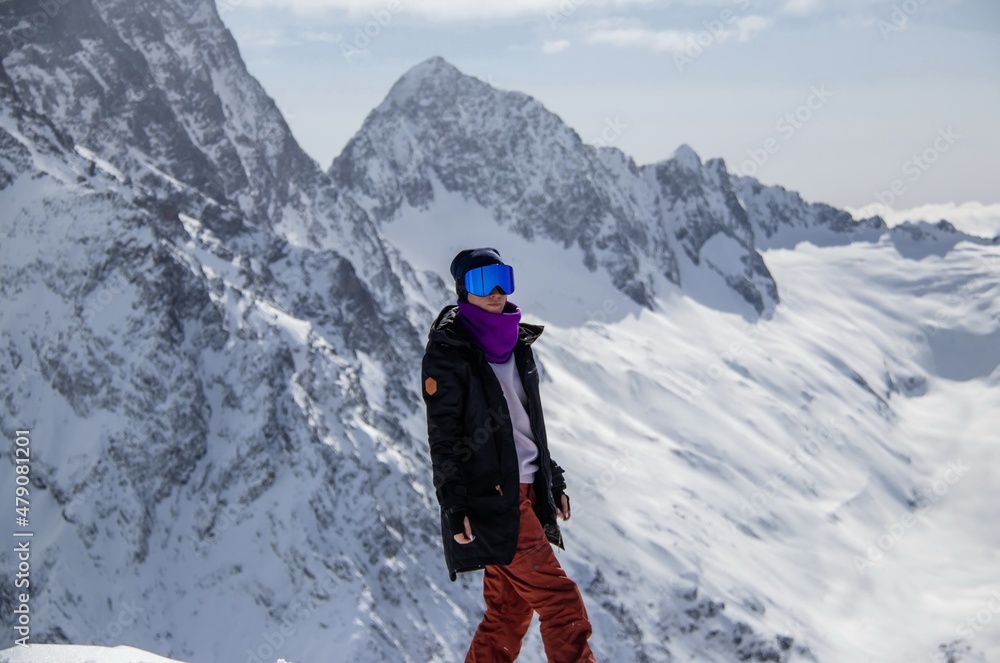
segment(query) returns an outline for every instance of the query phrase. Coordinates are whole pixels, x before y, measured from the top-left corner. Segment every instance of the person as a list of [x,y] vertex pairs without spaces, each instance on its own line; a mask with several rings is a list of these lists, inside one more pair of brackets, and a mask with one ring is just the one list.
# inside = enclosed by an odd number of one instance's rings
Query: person
[[521,310],[506,297],[515,291],[513,269],[503,261],[495,248],[465,249],[457,254],[449,267],[456,284],[458,303],[444,307],[431,326],[422,365],[422,394],[426,407],[429,444],[435,490],[440,507],[445,562],[452,582],[458,573],[484,570],[483,589],[486,610],[468,649],[465,663],[490,663],[516,660],[534,612],[539,614],[541,636],[548,661],[556,663],[596,662],[588,643],[592,630],[579,588],[561,568],[551,544],[564,548],[557,517],[567,522],[572,515],[562,468],[552,459],[547,444],[536,363],[531,349],[544,327],[521,322]]

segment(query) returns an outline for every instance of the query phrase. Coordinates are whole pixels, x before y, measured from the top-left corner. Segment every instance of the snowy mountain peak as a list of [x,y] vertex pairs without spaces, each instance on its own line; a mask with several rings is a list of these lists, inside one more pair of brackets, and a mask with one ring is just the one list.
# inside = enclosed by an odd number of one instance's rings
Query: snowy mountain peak
[[529,98],[521,93],[500,91],[475,77],[465,74],[444,59],[436,56],[420,63],[403,74],[392,87],[377,112],[387,112],[393,110],[407,117],[428,112],[447,112],[457,105],[461,109],[472,106],[478,97],[489,98],[492,103],[508,104],[513,100],[522,101]]
[[393,86],[389,94],[389,98],[404,98],[412,95],[415,90],[425,83],[443,83],[471,77],[465,75],[442,57],[434,56],[414,66],[402,75]]
[[[707,267],[737,299],[725,308],[748,306],[752,315],[761,314],[776,303],[776,289],[755,253],[751,234],[744,218],[724,170],[707,168],[689,146],[681,146],[672,159],[640,170],[631,162],[584,144],[577,133],[537,101],[521,93],[502,91],[460,72],[441,58],[432,58],[405,73],[328,171],[343,191],[350,192],[379,224],[399,220],[407,209],[430,211],[443,196],[456,196],[485,210],[495,223],[524,238],[577,248],[586,267],[607,271],[616,287],[639,305],[650,307],[665,283],[683,284],[678,251],[684,249],[692,262],[689,279]],[[736,254],[726,250],[705,263],[699,254],[706,241],[723,227],[739,242]]]
[[702,168],[702,162],[700,158],[692,148],[686,144],[681,144],[675,151],[671,157],[671,159],[677,162],[681,166],[690,170],[698,170]]
[[[256,224],[279,223],[284,202],[298,197],[296,189],[313,187],[321,176],[320,168],[300,149],[273,100],[246,70],[233,37],[221,21],[212,0],[193,0],[186,2],[134,2],[122,0],[98,0],[93,2],[62,3],[32,41],[13,40],[2,62],[25,108],[44,116],[72,137],[74,143],[90,150],[130,178],[151,188],[174,187],[163,175],[245,215]],[[23,11],[17,6],[0,16],[0,28],[17,33]]]

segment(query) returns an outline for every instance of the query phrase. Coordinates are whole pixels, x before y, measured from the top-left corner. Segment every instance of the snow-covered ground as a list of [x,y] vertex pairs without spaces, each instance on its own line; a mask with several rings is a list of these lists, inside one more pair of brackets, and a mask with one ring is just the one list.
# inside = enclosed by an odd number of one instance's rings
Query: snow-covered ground
[[0,663],[181,663],[174,659],[165,658],[130,646],[103,647],[99,646],[77,645],[31,644],[26,646],[17,646],[0,651]]
[[[562,561],[582,586],[594,588],[596,573],[617,573],[630,595],[613,598],[661,612],[669,633],[684,624],[668,607],[689,584],[712,596],[741,597],[726,604],[726,613],[760,631],[782,633],[807,644],[818,661],[903,662],[937,660],[939,645],[950,643],[962,661],[988,661],[1000,658],[1000,530],[991,514],[998,497],[1000,378],[1000,249],[961,243],[943,257],[905,258],[890,240],[822,248],[808,244],[764,254],[783,300],[773,318],[756,323],[701,305],[679,290],[659,299],[657,312],[641,309],[611,287],[603,273],[582,270],[573,249],[514,237],[462,201],[438,199],[434,214],[413,212],[385,226],[386,235],[415,265],[446,277],[450,258],[460,247],[494,245],[515,269],[518,290],[511,296],[529,320],[547,325],[536,347],[544,376],[543,392],[553,456],[566,468],[575,508]],[[630,645],[605,639],[598,620],[593,644],[606,661]]]
[[[713,649],[712,635],[745,624],[762,637],[777,633],[794,639],[788,660],[900,663],[936,660],[943,643],[965,663],[983,663],[1000,657],[1000,530],[996,525],[1000,351],[1000,249],[961,241],[949,252],[916,260],[888,235],[876,243],[771,250],[763,256],[779,287],[781,303],[772,318],[754,323],[734,312],[731,290],[700,292],[701,283],[659,283],[655,310],[642,309],[612,286],[606,272],[586,270],[576,249],[513,235],[474,204],[441,193],[432,211],[407,213],[382,227],[388,242],[418,270],[429,270],[445,282],[453,253],[468,246],[495,245],[515,268],[518,287],[513,296],[528,321],[546,324],[536,347],[543,375],[543,399],[554,457],[567,469],[574,509],[561,559],[585,592],[595,625],[594,648],[602,661],[633,660],[637,642],[660,654],[651,660],[731,661],[732,647]],[[174,569],[197,562],[203,570],[189,586],[181,577],[168,580],[199,595],[196,607],[178,599],[144,616],[166,621],[196,662],[247,657],[245,632],[264,634],[254,640],[267,663],[281,657],[301,663],[302,642],[317,653],[367,631],[358,616],[385,624],[386,633],[407,641],[404,610],[368,594],[364,581],[342,586],[293,622],[296,637],[264,649],[275,629],[262,612],[247,612],[248,582],[283,586],[287,569],[275,563],[251,513],[233,508],[216,527],[227,543],[213,548],[193,540],[170,548],[165,534],[143,564],[132,564],[121,549],[103,549],[97,565],[117,568],[126,601],[137,586],[160,592],[150,569]],[[411,585],[438,637],[457,661],[475,623],[479,576],[448,584],[434,543],[410,537],[392,563],[400,578],[421,577]],[[279,525],[279,538],[316,534],[305,517],[299,476],[286,472],[255,507],[255,513],[297,513]],[[121,661],[115,656],[146,656],[131,649],[40,648],[5,650],[10,661],[67,660]],[[307,325],[264,302],[250,321],[293,344],[311,343]],[[406,296],[434,311],[454,294],[430,288],[426,273]],[[128,298],[119,293],[96,316],[108,322],[126,317]],[[625,606],[637,626],[631,640],[620,638],[615,606]],[[293,607],[317,585],[301,579],[281,600]],[[74,423],[77,440],[104,439],[83,426],[104,426],[102,416]],[[361,378],[373,394],[390,379],[368,364]],[[543,661],[536,626],[519,660]],[[423,438],[425,423],[419,410],[402,423],[415,439]],[[60,553],[84,559],[89,554],[70,532]],[[238,634],[219,630],[219,614],[242,615]],[[413,469],[405,453],[364,461]],[[58,521],[60,509],[41,494],[36,508]],[[65,508],[71,517],[88,498],[85,493]],[[78,204],[78,219],[103,209],[96,200],[94,210]],[[355,505],[347,502],[338,518],[356,518]],[[194,524],[175,519],[178,533],[196,530]],[[57,399],[36,403],[40,411],[58,408]],[[128,629],[112,641],[138,643]],[[35,296],[35,305],[54,311],[56,304]],[[359,531],[381,526],[363,516]],[[39,427],[38,440],[60,437]],[[66,227],[69,239],[89,225]],[[220,447],[211,452],[217,462],[230,450]],[[189,255],[211,264],[192,244]]]

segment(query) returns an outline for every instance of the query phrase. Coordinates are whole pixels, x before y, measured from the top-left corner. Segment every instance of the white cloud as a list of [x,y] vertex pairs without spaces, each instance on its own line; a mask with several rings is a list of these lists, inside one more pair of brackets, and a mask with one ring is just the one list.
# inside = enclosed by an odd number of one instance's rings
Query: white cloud
[[781,10],[782,13],[797,15],[804,15],[812,13],[820,8],[821,4],[820,0],[787,0]]
[[542,52],[546,54],[556,54],[565,51],[572,44],[567,40],[558,40],[554,41],[547,41],[542,44]]
[[292,47],[301,45],[304,41],[289,36],[284,30],[277,29],[275,30],[255,30],[241,35],[240,40],[241,45],[247,45],[260,48],[279,48]]
[[657,31],[641,28],[595,28],[586,36],[589,43],[607,44],[622,48],[630,47],[643,48],[655,52],[666,52],[676,55],[682,55],[693,49],[703,49],[715,44],[720,44],[734,38],[738,41],[745,42],[774,23],[773,19],[752,15],[732,20],[722,28],[711,31],[707,28],[699,31],[689,30],[683,31],[670,29]]
[[934,223],[942,219],[947,220],[960,230],[969,234],[990,238],[1000,235],[1000,204],[985,204],[973,201],[959,204],[953,202],[936,204],[928,204],[904,210],[895,210],[879,203],[875,203],[859,208],[845,208],[856,220],[876,215],[881,216],[889,226],[895,226],[907,221],[926,221]]
[[607,44],[621,48],[632,47],[644,48],[653,51],[683,52],[689,43],[691,33],[686,33],[674,30],[654,31],[642,28],[618,28],[614,29],[600,29],[592,32],[586,37],[589,43]]
[[360,18],[389,17],[404,13],[408,15],[442,21],[494,19],[536,15],[540,17],[550,15],[567,17],[582,7],[616,7],[647,3],[651,0],[506,0],[502,2],[484,2],[480,0],[216,0],[221,8],[239,6],[259,8],[266,7],[286,8],[302,14],[313,14],[333,10],[345,11]]
[[307,43],[321,43],[334,44],[339,43],[344,39],[340,33],[317,31],[298,31],[283,29],[272,29],[268,30],[256,30],[240,35],[240,44],[263,48],[289,48],[301,46]]
[[343,40],[343,36],[339,33],[329,32],[307,31],[301,34],[303,40],[313,43],[327,43],[334,44],[339,43]]
[[737,40],[743,42],[747,41],[773,24],[773,19],[767,18],[761,16],[751,15],[752,16],[741,17],[735,21],[735,31]]

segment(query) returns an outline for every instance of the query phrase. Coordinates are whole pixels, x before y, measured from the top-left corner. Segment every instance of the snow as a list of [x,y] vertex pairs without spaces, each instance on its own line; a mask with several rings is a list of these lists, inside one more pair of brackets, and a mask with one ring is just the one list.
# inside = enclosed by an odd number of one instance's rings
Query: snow
[[0,660],[9,663],[183,663],[176,659],[166,658],[132,647],[123,645],[112,647],[81,645],[31,644],[23,647],[17,646],[0,651]]
[[681,144],[675,151],[671,158],[678,161],[684,168],[691,170],[698,170],[703,166],[700,158],[694,150],[686,144]]
[[[448,661],[458,659],[481,613],[478,575],[448,584],[441,561],[422,410],[416,393],[419,343],[399,343],[400,363],[346,346],[332,275],[308,260],[316,242],[352,260],[384,318],[407,319],[422,334],[441,305],[455,301],[448,264],[459,249],[492,244],[514,268],[523,319],[546,326],[536,348],[552,455],[566,470],[575,511],[559,558],[584,592],[595,628],[593,646],[601,661],[666,660],[733,661],[732,632],[747,624],[761,640],[794,637],[787,661],[921,662],[957,640],[963,663],[983,663],[1000,657],[1000,529],[996,524],[1000,354],[1000,247],[958,235],[921,237],[916,226],[854,243],[805,223],[790,225],[764,254],[782,302],[758,321],[718,275],[736,276],[746,251],[721,232],[699,247],[699,266],[681,252],[682,289],[667,280],[644,254],[635,269],[653,278],[651,308],[642,308],[612,285],[607,268],[587,269],[579,246],[510,232],[517,219],[480,206],[432,180],[433,200],[422,209],[405,208],[370,237],[364,224],[334,229],[354,200],[330,209],[319,196],[293,194],[277,228],[293,245],[277,248],[262,228],[222,241],[192,215],[179,215],[187,236],[154,232],[123,199],[87,187],[118,186],[108,177],[77,187],[78,159],[42,155],[5,112],[0,122],[51,176],[24,173],[3,190],[2,321],[7,418],[30,422],[47,488],[36,493],[40,621],[75,642],[126,643],[191,661],[318,659]],[[242,71],[207,69],[245,168],[258,149],[274,157],[286,135],[274,117],[258,122],[266,102]],[[34,645],[1,653],[9,661],[167,661],[130,646]],[[199,50],[169,29],[174,47],[139,44],[152,65],[178,60],[180,74],[199,67]],[[381,110],[435,77],[461,75],[441,60],[430,60],[401,80]],[[700,202],[680,200],[667,221],[727,216],[723,198],[715,194]],[[432,172],[434,164],[404,126],[385,148]],[[535,146],[551,131],[553,150],[577,144],[552,115],[527,127]],[[580,165],[526,159],[515,164],[534,185],[556,164],[568,176]],[[597,158],[611,180],[625,181],[631,165],[617,152],[602,149]],[[174,107],[196,141],[208,140],[212,128],[186,112],[175,87]],[[164,173],[172,165],[133,155],[182,193],[203,195]],[[160,462],[178,475],[155,500],[137,484],[162,481]],[[122,184],[122,172],[84,146],[75,150]],[[537,628],[532,629],[520,661],[543,661]],[[687,170],[703,169],[697,154],[682,145],[674,156]],[[146,276],[169,264],[169,290]],[[403,406],[386,394],[400,385],[413,385]],[[782,206],[788,198],[768,189],[759,203]],[[184,446],[179,434],[195,424],[199,445]],[[502,130],[503,112],[472,119]],[[608,194],[624,208],[634,183]],[[386,168],[368,178],[390,184],[396,174]],[[649,192],[630,202],[638,209],[655,204]],[[393,340],[415,341],[401,323]],[[268,262],[274,247],[289,259]]]
[[18,131],[17,122],[5,113],[0,113],[0,128],[8,133],[28,150],[31,155],[33,163],[38,171],[45,173],[65,184],[74,185],[78,173],[73,172],[65,163],[49,154],[40,152],[34,143]]
[[287,335],[294,346],[309,346],[309,336],[312,326],[310,322],[298,319],[281,310],[272,304],[262,300],[255,301],[256,306],[264,316],[270,319],[269,323],[279,328]]
[[[574,521],[565,526],[568,552],[560,559],[584,587],[598,568],[613,568],[644,581],[630,586],[629,603],[656,602],[656,588],[675,586],[686,578],[717,596],[746,596],[745,605],[728,604],[726,610],[762,630],[773,629],[808,644],[819,661],[927,661],[941,644],[965,638],[975,662],[1000,653],[1000,617],[989,607],[1000,562],[1000,531],[989,514],[1000,492],[994,469],[1000,461],[1000,437],[994,424],[1000,411],[1000,285],[986,270],[999,251],[961,241],[943,256],[910,261],[889,240],[824,247],[806,244],[763,254],[780,288],[782,303],[771,318],[750,324],[742,316],[705,306],[677,289],[657,301],[656,311],[640,310],[609,285],[605,274],[582,269],[575,249],[509,234],[476,205],[436,188],[432,209],[409,210],[381,230],[418,270],[431,270],[447,284],[449,259],[461,248],[493,245],[514,268],[518,287],[512,296],[529,322],[545,323],[546,331],[535,346],[543,371],[543,394],[553,456],[566,468],[574,500]],[[927,380],[926,394],[911,398],[886,386],[910,376]],[[705,259],[731,265],[732,252],[721,236],[704,247]],[[625,651],[602,637],[599,616],[594,648],[610,659]],[[763,617],[744,606],[765,603]],[[980,627],[968,638],[970,617]]]
[[168,175],[148,162],[140,161],[141,165],[156,175],[169,183],[179,192],[187,191],[189,187],[178,180]]
[[81,39],[80,42],[82,47],[83,53],[78,54],[75,59],[82,65],[98,84],[106,95],[109,91],[110,87],[96,67],[94,67],[89,58],[83,54],[88,51],[93,52],[98,50],[99,42],[89,39]]
[[[406,209],[405,216],[382,226],[381,234],[416,270],[437,273],[446,284],[454,283],[447,270],[454,255],[463,249],[478,246],[493,246],[499,250],[502,258],[515,269],[515,292],[510,298],[512,302],[530,301],[532,313],[549,322],[558,323],[570,329],[589,322],[612,322],[639,311],[639,307],[614,287],[603,272],[591,272],[582,267],[583,253],[576,247],[566,248],[556,242],[542,239],[528,240],[495,223],[490,212],[456,194],[447,192],[436,180],[434,186],[435,205],[429,210]],[[427,307],[437,312],[444,304],[454,301],[454,289],[435,293],[433,300],[425,298]]]
[[[492,244],[516,270],[516,300],[528,321],[546,325],[537,349],[553,456],[567,469],[574,509],[560,560],[586,593],[596,630],[592,645],[603,660],[632,660],[634,644],[611,637],[620,627],[595,589],[600,574],[613,592],[607,602],[651,607],[643,629],[648,646],[665,631],[677,656],[709,661],[726,660],[684,632],[683,596],[693,591],[726,603],[725,614],[763,633],[790,634],[820,661],[927,661],[941,644],[963,639],[973,652],[963,661],[989,661],[1000,649],[995,593],[1000,533],[993,523],[998,455],[1000,285],[995,277],[998,248],[959,241],[944,254],[908,259],[888,236],[876,243],[772,249],[763,255],[780,288],[782,302],[771,317],[754,323],[718,304],[726,292],[698,294],[659,282],[654,310],[642,309],[614,288],[604,270],[587,271],[578,248],[513,235],[477,205],[437,187],[431,209],[409,210],[382,227],[383,237],[417,272],[407,291],[431,312],[453,299],[447,267],[458,249]],[[292,536],[310,517],[300,498],[301,476],[283,472],[251,513],[234,497],[227,505],[205,505],[219,511],[215,533],[226,545],[192,542],[209,574],[204,605],[191,609],[179,600],[156,611],[194,653],[190,660],[226,660],[236,651],[206,614],[240,614],[253,587],[287,584],[288,569],[272,561],[271,541]],[[194,217],[183,217],[190,239],[171,249],[194,273],[222,283],[218,293],[234,329],[252,325],[261,336],[270,329],[294,349],[296,387],[305,369],[326,370],[309,353],[328,346],[310,325],[238,285],[237,266],[221,260],[202,244],[216,242]],[[361,645],[364,625],[371,622],[404,643],[397,615],[359,578],[337,581],[333,602],[318,602],[296,626],[299,632]],[[109,412],[86,419],[43,414],[66,411],[59,396],[32,382],[36,406],[20,413],[39,422],[36,438],[64,441],[55,481],[76,486],[84,477],[63,477],[94,456],[116,423]],[[434,635],[452,648],[475,626],[476,579],[452,587],[428,583],[420,604],[444,614]],[[354,432],[319,435],[333,450],[349,447],[358,466],[401,466],[419,472],[400,447],[380,447],[379,432],[356,416],[338,424]],[[142,568],[170,568],[179,552],[162,537],[141,568],[130,563],[122,550],[101,550],[98,567],[122,568],[122,581],[143,588]],[[131,648],[53,647],[34,650],[52,660],[148,660]],[[362,353],[356,377],[342,372],[344,389],[356,379],[375,404],[390,379],[376,361]],[[40,307],[59,320],[71,316],[60,299],[36,294],[11,299],[5,309],[12,316]],[[294,403],[309,416],[311,430],[325,431],[335,410],[297,387]],[[133,300],[116,291],[94,331],[115,335],[113,321],[127,318]],[[64,555],[88,556],[67,524],[46,533]],[[240,424],[225,415],[222,392],[209,391],[213,431]],[[729,241],[718,237],[703,248],[704,259],[731,265]],[[276,627],[264,614],[246,614],[244,632],[273,636]],[[12,201],[30,200],[43,185],[21,178],[5,194]],[[254,576],[251,587],[225,585],[235,560]],[[274,647],[261,635],[249,647],[293,659],[290,640]],[[204,358],[208,373],[237,375],[222,353]],[[295,613],[305,585],[280,598],[279,618]],[[414,573],[413,561],[402,555],[388,559],[383,567],[401,576]],[[909,394],[889,387],[912,377],[925,381],[927,389]],[[535,629],[520,660],[542,661]],[[5,265],[24,268],[22,253],[5,241]],[[102,217],[99,208],[81,216],[71,239]],[[426,422],[416,415],[403,420],[410,435],[419,440]],[[15,214],[10,231],[21,242],[32,225]],[[268,528],[253,512],[295,514]],[[221,446],[211,456],[220,465],[244,451]],[[190,512],[172,523],[178,533],[199,527]],[[89,501],[84,487],[65,511],[71,517]],[[265,397],[263,391],[246,394],[248,404]],[[171,520],[166,504],[157,518]]]
[[986,204],[975,201],[971,201],[958,204],[954,202],[924,205],[908,209],[897,210],[876,202],[860,208],[846,208],[856,220],[877,215],[882,217],[889,226],[896,226],[908,221],[918,221],[922,220],[934,223],[941,219],[946,219],[962,232],[985,238],[1000,236],[1000,203]]

